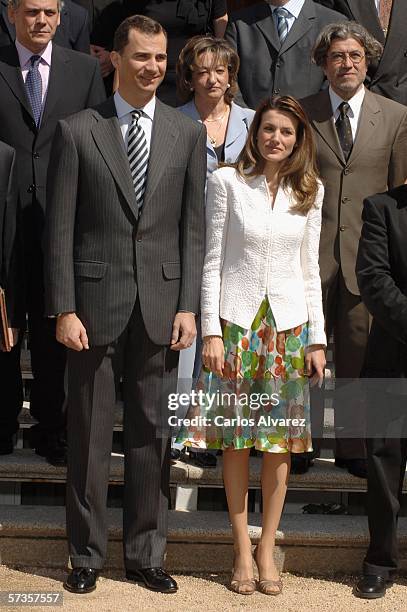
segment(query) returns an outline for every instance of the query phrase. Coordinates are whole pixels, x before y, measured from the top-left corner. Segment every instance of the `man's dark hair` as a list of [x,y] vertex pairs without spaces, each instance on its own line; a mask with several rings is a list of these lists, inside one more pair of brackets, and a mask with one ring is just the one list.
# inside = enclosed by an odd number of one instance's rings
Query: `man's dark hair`
[[138,15],[134,15],[125,19],[118,27],[114,35],[113,50],[120,54],[128,43],[130,30],[134,29],[148,36],[154,36],[162,33],[167,39],[167,33],[160,23],[146,16]]

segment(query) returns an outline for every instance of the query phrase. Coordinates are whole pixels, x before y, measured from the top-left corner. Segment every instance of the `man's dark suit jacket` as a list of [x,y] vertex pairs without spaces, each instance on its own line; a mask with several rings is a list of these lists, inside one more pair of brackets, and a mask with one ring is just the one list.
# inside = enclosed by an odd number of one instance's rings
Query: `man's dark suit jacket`
[[[61,10],[61,20],[60,24],[57,28],[53,41],[57,44],[63,47],[86,53],[90,53],[90,36],[89,17],[87,12],[84,8],[69,0],[64,0],[63,6]],[[7,11],[7,0],[0,0],[0,47],[8,46],[14,43],[15,39],[15,29],[14,24],[9,23]]]
[[27,241],[31,238],[38,241],[42,231],[46,199],[45,194],[46,180],[52,140],[57,123],[60,119],[86,108],[100,103],[105,97],[103,84],[97,59],[53,44],[48,90],[44,110],[39,130],[35,124],[23,81],[16,47],[12,46],[0,48],[0,139],[12,146],[16,151],[20,200],[23,216],[25,245],[29,248]]
[[356,271],[361,296],[368,310],[373,316],[373,320],[368,345],[365,373],[368,377],[386,378],[407,377],[407,198],[407,186],[403,185],[386,193],[378,194],[364,200],[363,225],[357,260]]
[[315,0],[319,3],[336,10],[362,25],[380,42],[384,45],[384,52],[378,65],[369,67],[367,86],[373,91],[403,104],[407,105],[407,38],[406,34],[407,24],[407,0],[393,0],[393,7],[387,37],[383,33],[375,6],[374,0]]
[[22,324],[23,313],[22,288],[23,282],[21,249],[19,249],[19,239],[17,234],[18,218],[18,195],[16,165],[15,161],[16,155],[14,149],[0,141],[0,286],[5,289],[9,321],[12,327],[18,327]]
[[261,100],[271,95],[291,95],[297,98],[305,97],[318,92],[321,88],[325,79],[322,69],[311,63],[311,51],[321,29],[332,22],[340,22],[346,19],[343,15],[316,4],[311,0],[305,0],[302,10],[289,32],[282,46],[280,43],[270,7],[265,1],[253,7],[248,7],[231,15],[227,28],[225,37],[236,49],[240,57],[240,67],[238,77],[238,82],[244,103],[249,107],[256,108]]
[[86,328],[90,345],[107,345],[118,338],[128,323],[138,295],[145,328],[153,344],[169,346],[174,317],[177,311],[198,312],[204,244],[204,189],[206,173],[206,131],[201,125],[157,100],[153,124],[146,190],[141,216],[138,215],[132,178],[113,99],[109,99],[94,110],[89,109],[59,122],[52,150],[47,195],[47,219],[44,239],[45,263],[46,315],[75,311]]

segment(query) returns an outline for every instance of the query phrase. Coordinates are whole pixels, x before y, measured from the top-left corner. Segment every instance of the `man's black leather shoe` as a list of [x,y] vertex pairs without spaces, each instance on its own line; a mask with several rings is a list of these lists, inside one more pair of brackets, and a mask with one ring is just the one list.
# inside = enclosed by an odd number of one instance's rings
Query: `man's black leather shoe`
[[335,458],[335,466],[340,468],[347,469],[349,473],[357,477],[367,479],[367,463],[365,459],[349,459]]
[[126,570],[126,579],[144,583],[146,587],[154,591],[158,591],[164,593],[174,593],[178,591],[178,586],[175,580],[160,567],[156,568],[145,568],[137,570]]
[[379,576],[371,575],[364,575],[358,583],[355,588],[354,593],[357,597],[361,598],[370,599],[374,599],[384,597],[386,590],[386,586],[388,583],[385,578]]
[[44,445],[35,447],[35,453],[40,456],[45,457],[46,461],[52,465],[58,467],[67,465],[67,449],[65,444],[60,443],[52,446]]
[[78,594],[84,594],[92,592],[96,589],[96,582],[98,575],[98,570],[91,568],[77,567],[72,570],[63,586],[66,590]]

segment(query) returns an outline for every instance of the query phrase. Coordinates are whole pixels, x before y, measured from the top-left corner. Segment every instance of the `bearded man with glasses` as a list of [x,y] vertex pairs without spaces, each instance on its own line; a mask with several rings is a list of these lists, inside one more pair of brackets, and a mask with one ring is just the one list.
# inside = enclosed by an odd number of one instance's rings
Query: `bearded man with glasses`
[[[387,190],[403,183],[407,175],[407,107],[366,90],[364,83],[369,64],[379,59],[383,47],[361,26],[354,22],[328,25],[320,34],[313,51],[313,61],[324,70],[329,86],[326,90],[301,101],[312,123],[316,140],[319,171],[325,187],[320,246],[320,264],[327,336],[334,334],[334,356],[336,383],[336,392],[334,400],[336,445],[335,464],[358,477],[366,477],[365,420],[361,394],[351,390],[355,387],[345,384],[360,377],[364,361],[370,323],[368,312],[361,299],[355,273],[356,258],[362,223],[361,217],[363,201],[369,195]],[[322,392],[316,391],[312,403],[314,437],[322,434],[324,399]],[[308,468],[309,460],[303,456],[302,463],[303,472]],[[318,452],[319,443],[314,438],[314,452]]]

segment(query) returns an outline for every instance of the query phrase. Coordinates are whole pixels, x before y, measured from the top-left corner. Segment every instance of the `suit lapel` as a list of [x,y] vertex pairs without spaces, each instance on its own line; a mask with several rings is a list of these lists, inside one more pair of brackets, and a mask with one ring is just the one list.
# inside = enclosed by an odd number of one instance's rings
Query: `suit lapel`
[[52,112],[56,104],[63,96],[66,79],[66,73],[70,68],[70,62],[63,49],[53,44],[52,51],[51,64],[47,92],[44,109],[41,122],[45,122]]
[[262,33],[266,39],[277,51],[280,50],[281,45],[270,7],[267,4],[263,3],[257,7],[252,8],[254,12],[257,9],[258,14],[256,20],[253,15],[253,21]]
[[151,199],[163,173],[171,158],[171,154],[175,146],[178,139],[178,130],[173,124],[167,114],[166,106],[157,99],[156,104],[151,141],[146,189],[143,206],[144,211]]
[[17,52],[15,46],[12,45],[1,50],[0,57],[0,74],[2,74],[5,81],[12,91],[13,93],[31,117],[33,116],[31,106],[28,100],[22,75]]
[[123,144],[123,140],[117,116],[113,98],[111,97],[99,107],[95,113],[96,121],[91,129],[96,145],[105,161],[116,183],[120,189],[130,208],[136,218],[138,217],[138,209],[135,197],[134,187],[130,171],[129,162]]
[[353,162],[360,154],[365,151],[369,145],[369,141],[373,138],[379,122],[381,110],[375,99],[373,94],[366,90],[364,99],[361,110],[359,124],[354,144],[349,159],[349,163]]
[[374,0],[351,0],[347,0],[350,10],[355,21],[364,25],[378,41],[384,44],[385,38],[375,5]]
[[317,109],[315,107],[314,117],[312,121],[315,128],[343,165],[346,164],[341,146],[339,142],[332,111],[332,107],[328,90],[326,90],[319,94],[319,99],[320,103]]
[[310,4],[306,0],[298,17],[295,21],[281,47],[281,54],[282,54],[294,45],[311,29],[313,21],[315,20],[315,8],[312,1]]
[[248,129],[248,125],[243,112],[240,107],[232,102],[228,125],[225,138],[225,148],[232,145],[241,135],[245,138],[247,135]]

